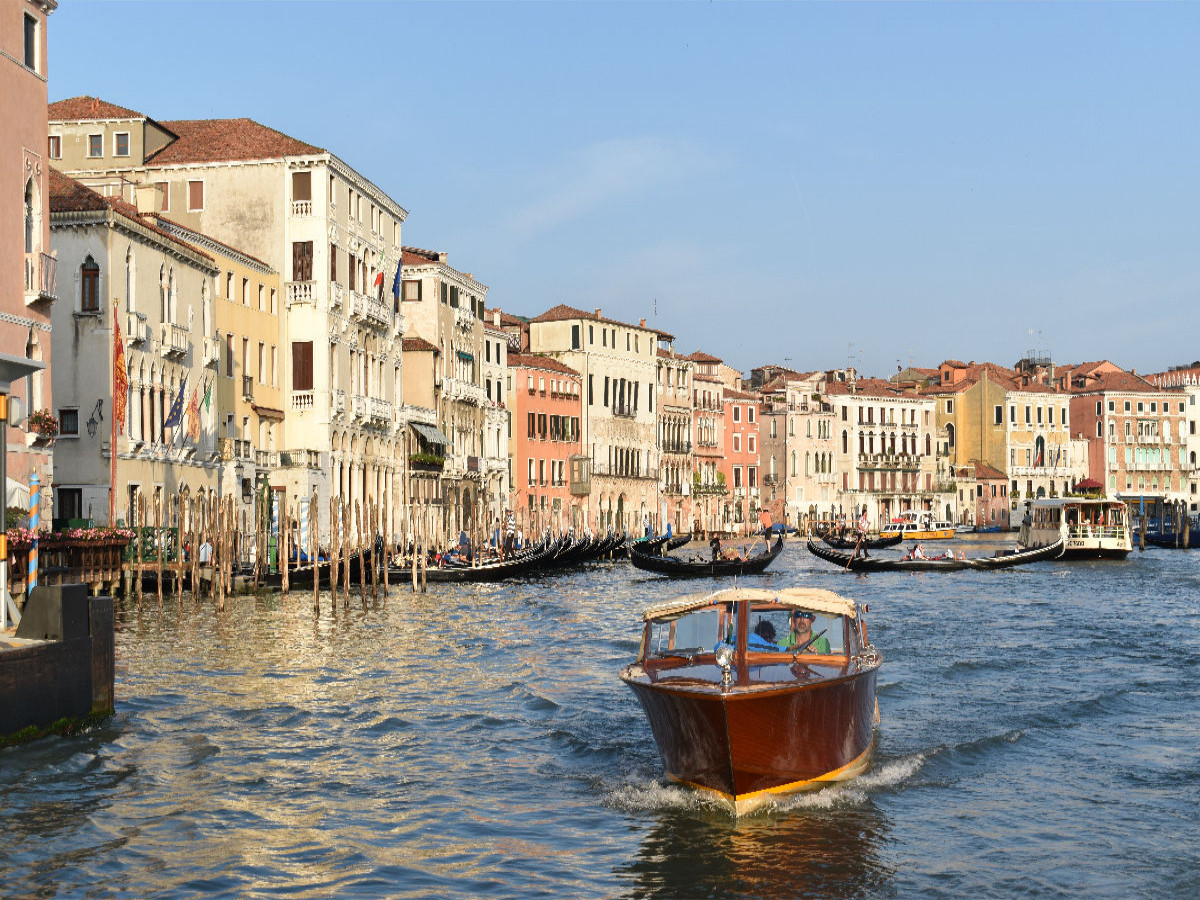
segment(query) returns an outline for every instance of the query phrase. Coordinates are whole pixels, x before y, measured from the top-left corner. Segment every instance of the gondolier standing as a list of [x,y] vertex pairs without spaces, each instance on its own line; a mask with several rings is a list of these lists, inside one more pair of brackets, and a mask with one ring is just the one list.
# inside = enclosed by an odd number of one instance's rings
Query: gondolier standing
[[867,538],[869,527],[869,522],[867,514],[867,506],[864,504],[857,522],[857,544],[855,550],[855,556],[859,553],[860,547],[862,557],[870,557],[865,545]]
[[510,555],[514,552],[515,533],[515,519],[511,509],[506,509],[505,530],[502,559]]

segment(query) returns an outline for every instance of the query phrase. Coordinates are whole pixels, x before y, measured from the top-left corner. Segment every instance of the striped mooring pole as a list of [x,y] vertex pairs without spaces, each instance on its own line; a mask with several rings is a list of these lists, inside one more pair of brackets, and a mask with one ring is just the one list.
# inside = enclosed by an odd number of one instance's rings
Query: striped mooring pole
[[38,538],[40,487],[40,479],[38,473],[33,473],[31,477],[30,494],[31,505],[30,512],[30,527],[33,537],[28,559],[27,598],[37,584],[38,562]]

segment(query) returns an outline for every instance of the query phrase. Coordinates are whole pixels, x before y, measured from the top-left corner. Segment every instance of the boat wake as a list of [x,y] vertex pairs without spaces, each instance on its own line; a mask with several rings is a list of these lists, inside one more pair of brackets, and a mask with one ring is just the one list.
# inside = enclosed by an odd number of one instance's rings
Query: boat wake
[[877,768],[869,771],[851,781],[833,784],[814,792],[778,797],[774,807],[783,812],[807,809],[829,809],[859,806],[867,802],[872,794],[896,788],[913,778],[925,763],[925,755],[920,753],[890,761]]

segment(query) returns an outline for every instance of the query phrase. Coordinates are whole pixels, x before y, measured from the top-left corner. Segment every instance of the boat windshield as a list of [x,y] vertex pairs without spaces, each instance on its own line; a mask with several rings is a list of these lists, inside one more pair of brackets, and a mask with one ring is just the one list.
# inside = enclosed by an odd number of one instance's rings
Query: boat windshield
[[[749,654],[789,652],[808,643],[807,652],[845,655],[843,616],[824,612],[800,610],[804,622],[797,621],[794,628],[790,607],[773,604],[754,605],[750,612],[747,650]],[[722,604],[694,610],[676,618],[651,620],[645,658],[689,657],[714,652],[720,644],[735,645],[736,611],[733,604]],[[804,627],[806,621],[811,624],[810,630]]]

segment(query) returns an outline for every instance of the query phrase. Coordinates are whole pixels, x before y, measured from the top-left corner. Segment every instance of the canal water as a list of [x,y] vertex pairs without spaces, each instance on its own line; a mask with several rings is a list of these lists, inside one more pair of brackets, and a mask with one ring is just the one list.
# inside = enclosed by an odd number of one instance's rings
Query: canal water
[[[632,570],[625,561],[503,586],[432,586],[425,596],[395,589],[389,598],[312,611],[310,595],[235,598],[221,615],[208,599],[118,605],[116,715],[87,733],[0,751],[0,895],[7,897],[781,898],[785,897],[1200,897],[1200,551],[1146,551],[1123,562],[1047,563],[996,573],[852,575],[814,558],[796,540],[757,585],[825,587],[868,603],[870,637],[886,656],[880,678],[880,723],[872,768],[858,781],[789,800],[743,821],[662,779],[661,764],[639,706],[616,673],[636,652],[640,608],[670,596],[711,587],[711,582],[673,582]],[[970,553],[1007,541],[957,540]]]

